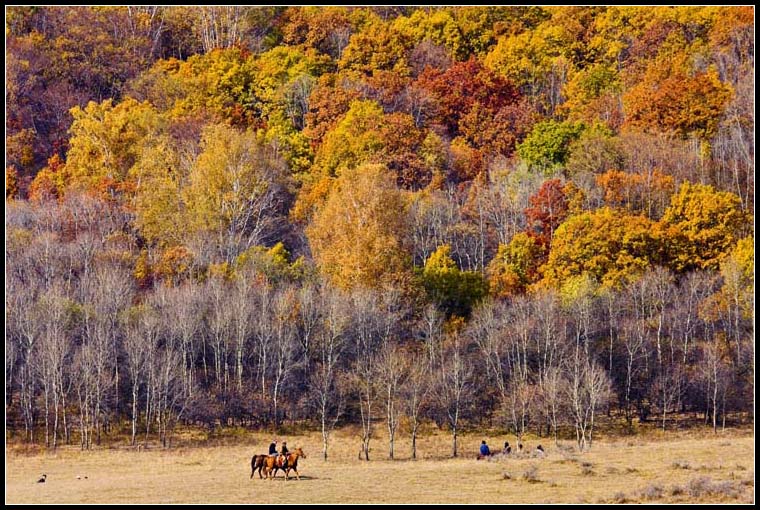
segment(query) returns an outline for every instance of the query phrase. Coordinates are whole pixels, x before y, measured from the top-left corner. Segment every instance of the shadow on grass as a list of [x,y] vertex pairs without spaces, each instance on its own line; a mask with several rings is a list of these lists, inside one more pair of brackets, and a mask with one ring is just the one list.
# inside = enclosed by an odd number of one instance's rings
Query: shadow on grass
[[[311,476],[307,475],[301,475],[300,480],[293,476],[289,476],[288,482],[308,481],[317,480],[331,480],[331,478],[327,478]],[[272,479],[272,481],[276,481],[285,482],[285,478],[282,476],[277,476]],[[261,481],[269,481],[268,479],[264,479]]]

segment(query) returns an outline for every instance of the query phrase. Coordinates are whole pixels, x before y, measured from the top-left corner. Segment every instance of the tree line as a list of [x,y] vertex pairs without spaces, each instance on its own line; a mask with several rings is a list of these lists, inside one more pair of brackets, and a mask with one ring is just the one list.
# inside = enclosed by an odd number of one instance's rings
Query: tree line
[[717,429],[731,412],[751,412],[754,355],[750,243],[744,243],[715,270],[696,270],[680,275],[661,267],[648,269],[624,288],[603,288],[590,276],[573,277],[560,290],[550,287],[509,299],[481,298],[473,307],[469,321],[447,311],[441,304],[397,286],[342,288],[273,249],[250,257],[234,274],[217,272],[171,284],[136,280],[130,258],[129,217],[118,208],[84,196],[71,195],[66,201],[37,206],[21,202],[10,204],[7,217],[6,404],[8,429],[26,440],[51,446],[75,442],[87,449],[128,424],[132,443],[157,439],[166,446],[177,423],[199,426],[279,427],[284,421],[311,425],[321,430],[327,457],[330,434],[337,424],[360,423],[362,457],[368,459],[374,431],[381,425],[389,428],[389,456],[403,416],[414,436],[427,420],[452,432],[452,454],[457,454],[457,432],[468,427],[501,426],[520,436],[527,432],[556,437],[572,429],[580,447],[590,446],[599,414],[613,413],[630,426],[636,420],[650,420],[671,428],[674,416],[693,412]]

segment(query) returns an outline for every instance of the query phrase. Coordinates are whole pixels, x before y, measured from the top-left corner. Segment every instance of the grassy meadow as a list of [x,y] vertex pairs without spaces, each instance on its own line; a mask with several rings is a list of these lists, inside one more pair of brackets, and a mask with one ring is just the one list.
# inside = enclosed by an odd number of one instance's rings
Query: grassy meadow
[[[321,457],[321,443],[318,434],[285,436],[291,449],[300,445],[308,457],[299,461],[300,480],[285,481],[280,471],[275,480],[250,479],[250,455],[265,452],[272,435],[248,434],[211,446],[139,450],[120,447],[83,452],[68,446],[53,453],[11,445],[6,448],[6,503],[436,503],[648,503],[750,503],[754,501],[754,438],[750,430],[730,430],[715,436],[701,431],[652,433],[642,436],[603,438],[595,442],[591,450],[580,455],[568,440],[554,446],[553,440],[526,438],[525,449],[532,451],[540,441],[547,451],[542,459],[525,453],[504,459],[478,462],[475,457],[482,435],[466,435],[460,438],[461,458],[450,459],[450,436],[443,432],[433,432],[418,441],[418,461],[409,460],[410,444],[406,437],[397,442],[396,461],[387,460],[387,444],[381,430],[373,442],[370,463],[358,460],[358,437],[348,429],[334,433],[327,463]],[[492,449],[508,441],[515,445],[515,436],[488,436]],[[35,483],[41,472],[48,475],[46,484]]]

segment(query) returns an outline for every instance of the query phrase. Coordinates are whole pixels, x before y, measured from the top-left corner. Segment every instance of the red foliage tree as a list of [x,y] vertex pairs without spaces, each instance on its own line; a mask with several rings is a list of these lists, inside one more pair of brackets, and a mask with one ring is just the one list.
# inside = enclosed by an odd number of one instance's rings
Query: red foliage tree
[[552,179],[544,182],[539,190],[529,198],[530,206],[525,211],[527,222],[527,231],[548,254],[554,232],[557,228],[568,215],[568,200],[563,188],[562,182],[558,179]]

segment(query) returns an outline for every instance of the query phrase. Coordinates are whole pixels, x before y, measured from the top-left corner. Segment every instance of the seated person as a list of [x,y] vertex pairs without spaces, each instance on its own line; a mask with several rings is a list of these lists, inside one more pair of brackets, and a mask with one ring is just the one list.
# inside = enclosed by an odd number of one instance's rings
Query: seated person
[[485,440],[483,440],[480,447],[480,458],[482,458],[489,457],[491,454],[490,450]]
[[507,455],[511,454],[512,449],[508,442],[505,442],[504,447],[502,451],[502,454]]

